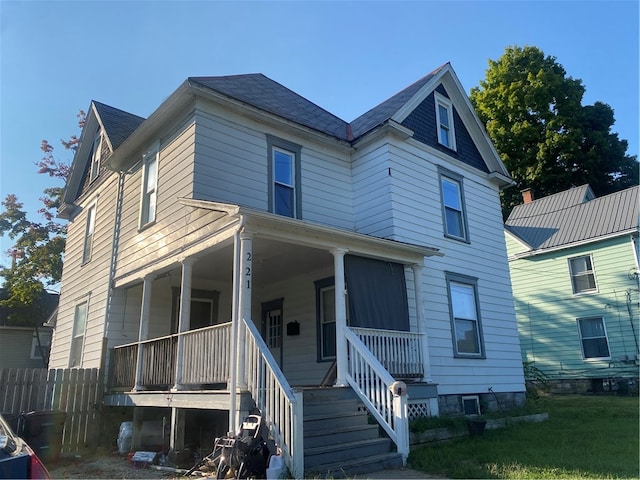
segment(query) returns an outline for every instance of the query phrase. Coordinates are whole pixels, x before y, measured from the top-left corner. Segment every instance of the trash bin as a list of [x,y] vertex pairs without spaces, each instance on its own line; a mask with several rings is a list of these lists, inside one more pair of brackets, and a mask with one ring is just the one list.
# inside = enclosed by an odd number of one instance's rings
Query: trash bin
[[57,461],[60,456],[64,427],[66,419],[66,412],[60,411],[33,411],[21,415],[18,424],[18,433],[29,445],[43,462]]
[[133,431],[133,422],[122,422],[120,426],[118,439],[117,440],[117,444],[119,453],[124,455],[131,451]]

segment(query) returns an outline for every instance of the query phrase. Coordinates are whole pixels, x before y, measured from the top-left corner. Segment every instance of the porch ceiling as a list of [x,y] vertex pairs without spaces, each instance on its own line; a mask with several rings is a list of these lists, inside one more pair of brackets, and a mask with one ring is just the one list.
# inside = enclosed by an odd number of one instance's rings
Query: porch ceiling
[[[253,240],[253,268],[254,282],[279,282],[302,272],[313,271],[332,264],[333,258],[329,251],[258,237]],[[194,277],[209,279],[222,282],[231,282],[233,269],[233,246],[229,245],[217,251],[200,256],[193,266],[193,273]]]

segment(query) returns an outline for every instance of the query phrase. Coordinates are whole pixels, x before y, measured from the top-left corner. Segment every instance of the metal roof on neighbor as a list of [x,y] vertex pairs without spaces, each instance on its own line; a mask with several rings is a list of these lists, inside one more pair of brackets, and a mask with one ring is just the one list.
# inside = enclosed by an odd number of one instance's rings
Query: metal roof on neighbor
[[638,186],[595,199],[593,193],[588,185],[575,188],[518,206],[513,210],[505,224],[506,229],[526,243],[534,250],[554,248],[591,240],[595,241],[601,238],[638,229],[638,222],[640,211],[639,195],[640,190]]
[[190,77],[188,81],[200,85],[252,106],[345,141],[352,141],[388,120],[430,80],[444,67],[440,67],[349,123],[332,114],[289,89],[261,74],[253,74],[211,77]]
[[96,101],[92,101],[100,118],[106,134],[114,150],[118,148],[145,119],[136,115],[124,111]]

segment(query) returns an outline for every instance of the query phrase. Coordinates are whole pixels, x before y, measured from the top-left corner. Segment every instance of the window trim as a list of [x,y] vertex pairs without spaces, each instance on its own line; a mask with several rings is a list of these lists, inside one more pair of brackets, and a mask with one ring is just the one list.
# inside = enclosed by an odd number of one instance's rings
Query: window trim
[[95,234],[95,229],[97,218],[97,202],[94,202],[87,207],[87,215],[85,223],[85,229],[83,246],[82,265],[84,265],[90,262],[92,258],[93,246],[93,242]]
[[[80,368],[83,363],[84,350],[86,338],[86,332],[88,320],[88,313],[89,301],[85,300],[76,304],[74,308],[73,326],[71,340],[69,360],[69,368]],[[78,313],[83,306],[85,310],[84,317],[84,323],[81,334],[77,333],[78,325],[77,321],[78,319]],[[75,339],[82,337],[79,343],[74,344]],[[75,364],[75,357],[79,356],[79,364]],[[79,348],[79,355],[77,355],[76,349]]]
[[[462,407],[462,411],[464,415],[480,415],[482,414],[479,395],[464,395],[461,397]],[[476,413],[467,413],[465,409],[465,401],[470,401],[474,402],[476,409]]]
[[[442,220],[444,237],[467,243],[470,243],[469,228],[468,229],[467,213],[464,190],[464,177],[441,167],[438,167],[438,178],[440,193]],[[445,196],[443,186],[443,182],[445,179],[451,183],[458,185],[458,193],[461,209],[459,210],[461,218],[461,224],[463,231],[463,236],[458,236],[448,232],[449,230],[447,220],[447,208],[453,208],[447,206],[445,203]]]
[[98,178],[100,172],[101,154],[103,139],[102,133],[102,129],[99,127],[94,137],[91,155],[91,162],[89,176],[89,182],[91,183]]
[[323,346],[323,335],[322,326],[323,328],[322,314],[321,293],[329,288],[333,288],[335,295],[335,277],[329,277],[314,282],[316,295],[316,317],[317,339],[317,362],[319,363],[332,362],[336,360],[336,356],[328,356],[324,355]]
[[[434,96],[436,116],[436,132],[438,144],[452,151],[457,151],[454,118],[454,110],[452,101],[443,95],[437,92],[434,92]],[[441,122],[440,107],[442,107],[446,110],[449,127],[447,133],[447,137],[451,145],[447,145],[441,141],[443,128],[443,123]]]
[[[158,186],[159,170],[159,144],[143,154],[142,163],[141,188],[139,224],[139,229],[141,230],[156,222],[157,212]],[[155,180],[153,188],[149,188],[148,181],[150,163],[155,163]],[[153,215],[151,215],[150,208],[152,203],[151,199],[153,199]]]
[[[450,321],[452,345],[455,358],[486,359],[486,354],[483,331],[478,289],[478,278],[452,272],[445,272]],[[456,336],[456,317],[454,316],[451,287],[452,283],[460,284],[470,286],[473,290],[476,314],[476,330],[479,352],[477,353],[458,352]],[[472,320],[470,319],[462,319],[465,320]]]
[[[590,253],[582,255],[579,255],[568,258],[568,262],[569,274],[571,282],[572,291],[573,295],[583,295],[587,294],[598,293],[599,289],[596,275],[595,270],[593,255]],[[592,289],[579,290],[578,292],[576,289],[576,285],[575,280],[578,275],[574,274],[573,270],[572,261],[580,259],[588,256],[591,266],[591,270],[586,273],[589,274],[588,272],[592,275],[595,287]]]
[[294,164],[292,173],[294,177],[292,186],[294,190],[293,195],[293,214],[290,218],[302,219],[301,182],[301,154],[302,146],[274,136],[267,134],[266,137],[267,141],[268,161],[268,211],[275,214],[275,168],[274,155],[276,151],[281,151],[292,155]]
[[[578,336],[580,343],[582,358],[585,361],[590,361],[611,360],[611,351],[610,344],[608,336],[606,324],[605,320],[603,316],[589,316],[587,317],[580,317],[576,318],[576,325]],[[602,325],[604,332],[604,337],[586,337],[586,339],[603,338],[606,340],[606,344],[609,355],[602,357],[586,357],[585,352],[584,346],[584,342],[585,338],[583,338],[582,333],[580,322],[584,320],[593,320],[595,319],[599,319]]]

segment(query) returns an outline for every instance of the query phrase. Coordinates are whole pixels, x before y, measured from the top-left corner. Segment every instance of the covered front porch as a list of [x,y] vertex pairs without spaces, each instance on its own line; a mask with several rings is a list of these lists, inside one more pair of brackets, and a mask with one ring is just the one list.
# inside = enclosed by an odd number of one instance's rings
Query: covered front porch
[[[377,238],[232,206],[184,199],[184,209],[217,215],[216,226],[203,237],[186,239],[180,254],[151,262],[141,257],[114,279],[119,304],[109,319],[108,389],[111,402],[163,406],[170,391],[174,408],[182,401],[196,408],[215,408],[229,410],[229,425],[233,427],[249,408],[248,398],[259,408],[292,473],[302,474],[302,399],[299,387],[324,385],[351,386],[392,437],[397,437],[398,450],[404,449],[402,421],[406,422],[406,397],[388,388],[397,380],[429,381],[430,371],[421,289],[424,257],[438,254],[435,250]],[[390,274],[403,277],[392,282],[403,286],[406,321],[394,319],[372,326],[362,321],[364,310],[353,310],[356,293],[354,282],[365,282],[350,265],[349,257],[364,259],[375,267],[366,276],[382,265],[390,265]],[[381,290],[357,299],[374,307],[379,298],[398,296]],[[437,399],[431,412],[437,414]]]

